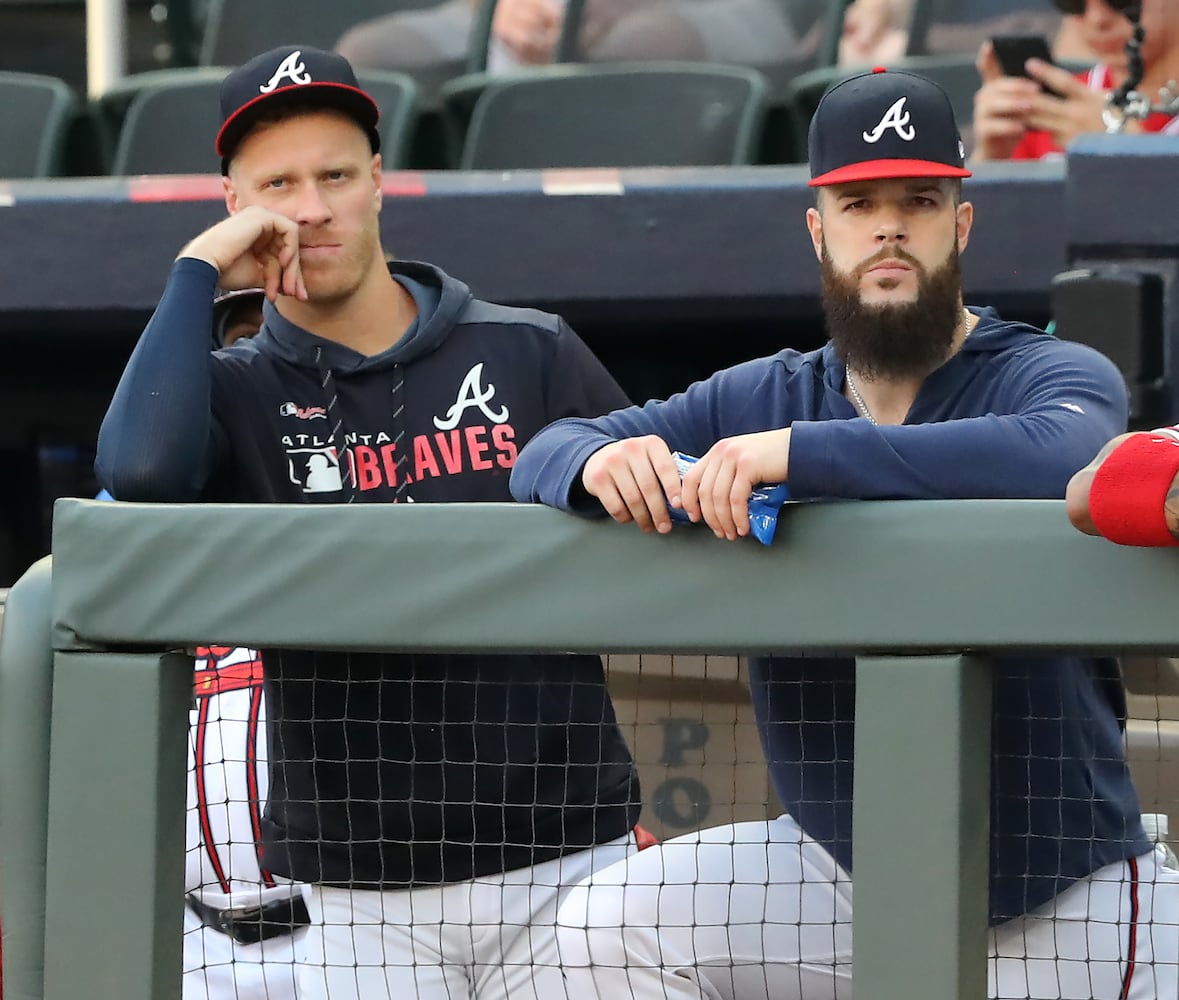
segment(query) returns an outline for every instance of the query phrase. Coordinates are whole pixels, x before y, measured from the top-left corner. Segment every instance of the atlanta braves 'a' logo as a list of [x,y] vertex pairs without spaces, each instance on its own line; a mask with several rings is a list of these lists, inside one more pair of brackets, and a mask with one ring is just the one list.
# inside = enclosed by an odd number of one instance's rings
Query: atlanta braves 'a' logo
[[914,140],[916,133],[915,129],[911,124],[911,115],[905,108],[906,97],[901,97],[887,111],[878,124],[870,131],[865,131],[862,136],[864,141],[870,144],[874,144],[882,138],[885,131],[892,129],[900,139],[907,142]]
[[263,84],[259,88],[260,93],[269,94],[275,90],[281,80],[286,79],[297,85],[305,85],[311,83],[312,79],[306,71],[305,65],[301,60],[301,50],[295,50],[285,57],[267,83]]
[[462,381],[455,403],[447,410],[445,418],[433,417],[434,425],[440,430],[451,430],[458,425],[463,414],[470,407],[477,407],[488,419],[497,424],[501,424],[509,420],[509,412],[506,406],[502,406],[495,412],[488,405],[495,392],[495,385],[488,384],[485,390],[482,386],[483,363],[478,363],[471,368]]

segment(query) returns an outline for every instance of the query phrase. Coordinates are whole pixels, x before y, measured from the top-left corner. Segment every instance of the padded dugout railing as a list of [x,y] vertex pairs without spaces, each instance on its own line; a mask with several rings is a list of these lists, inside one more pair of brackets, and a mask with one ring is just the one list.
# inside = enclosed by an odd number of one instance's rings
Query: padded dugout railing
[[[773,546],[719,543],[707,530],[678,529],[666,538],[520,505],[367,505],[345,508],[269,506],[157,506],[65,500],[57,505],[53,557],[32,568],[10,593],[0,652],[0,874],[6,1000],[165,1000],[179,996],[183,775],[192,663],[181,651],[207,641],[340,649],[744,653],[831,649],[857,654],[856,811],[856,980],[860,1000],[975,1000],[984,996],[990,705],[986,654],[1014,650],[1179,651],[1179,558],[1173,551],[1123,549],[1074,532],[1059,501],[879,502],[788,506]],[[433,615],[442,602],[460,614]]]

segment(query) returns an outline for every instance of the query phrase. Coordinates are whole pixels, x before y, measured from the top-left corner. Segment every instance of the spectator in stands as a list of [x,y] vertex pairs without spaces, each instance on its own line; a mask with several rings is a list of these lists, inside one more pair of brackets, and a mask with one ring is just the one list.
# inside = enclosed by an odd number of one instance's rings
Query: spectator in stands
[[891,63],[904,57],[908,43],[908,28],[914,0],[853,0],[844,13],[843,31],[840,38],[838,54],[839,65],[850,68],[879,63]]
[[[1068,144],[1082,134],[1107,131],[1103,118],[1107,94],[1127,78],[1126,44],[1133,28],[1129,19],[1106,0],[1083,0],[1084,8],[1075,21],[1086,46],[1098,56],[1099,64],[1077,77],[1062,68],[1031,60],[1027,68],[1031,79],[1004,76],[988,42],[980,50],[978,64],[983,83],[975,98],[973,123],[974,135],[973,161],[1043,158],[1062,155]],[[1179,78],[1179,4],[1169,0],[1143,0],[1140,19],[1146,34],[1141,49],[1145,71],[1139,91],[1154,100],[1161,87]],[[1179,133],[1179,119],[1155,113],[1143,123],[1129,122],[1127,131]],[[1055,0],[1062,10],[1072,11],[1075,5],[1067,0]]]
[[[100,430],[96,468],[101,483],[120,499],[174,502],[406,503],[510,500],[506,480],[519,448],[541,427],[562,415],[594,415],[626,403],[624,392],[559,316],[484,303],[462,283],[429,264],[386,260],[380,244],[381,166],[377,108],[343,57],[308,47],[286,46],[257,56],[228,75],[222,89],[222,128],[217,140],[229,216],[190,241],[179,253],[159,306],[137,344]],[[596,868],[635,851],[639,783],[595,656],[350,654],[307,650],[263,651],[270,759],[270,796],[262,824],[262,869],[313,886],[300,1000],[415,996],[526,1000],[567,996],[555,946],[555,912],[562,894]],[[208,351],[211,289],[265,286],[264,327],[249,343]],[[413,566],[397,564],[377,587],[412,586]],[[437,608],[440,617],[463,613],[457,605]]]
[[[588,0],[579,39],[583,60],[607,62],[680,59],[758,65],[793,61],[817,46],[811,34],[825,6],[818,0],[802,0],[788,5],[775,0]],[[447,0],[431,9],[391,13],[357,25],[339,40],[336,49],[356,66],[407,71],[466,60],[477,0]],[[564,7],[562,0],[499,0],[496,6],[488,55],[488,70],[505,72],[517,67],[550,63],[560,33]]]
[[[1052,0],[943,0],[932,4],[930,21],[925,36],[925,50],[929,53],[976,52],[981,41],[995,34],[1041,34],[1052,37],[1061,23],[1061,15],[1052,5]],[[839,65],[849,67],[889,64],[904,56],[909,48],[909,28],[915,0],[854,0],[844,12],[844,27],[839,46]],[[1070,48],[1069,57],[1075,57],[1075,51]]]
[[[795,499],[1061,498],[1069,478],[1128,418],[1123,377],[1101,354],[963,303],[958,258],[971,233],[973,206],[961,200],[963,153],[949,98],[935,84],[907,72],[875,72],[853,77],[826,92],[810,125],[810,168],[818,202],[806,218],[822,274],[823,307],[832,342],[808,355],[789,350],[721,372],[674,397],[589,420],[563,420],[542,431],[522,451],[510,481],[515,497],[663,533],[672,531],[671,507],[730,541],[749,534],[748,498],[754,485],[785,482]],[[854,786],[855,671],[850,659],[775,657],[750,661],[751,692],[774,787],[787,812],[769,823],[745,823],[674,839],[601,872],[571,894],[559,913],[561,955],[573,996],[662,1000],[829,1000],[852,995],[852,790]],[[1143,830],[1123,747],[1125,696],[1115,660],[1095,657],[1028,655],[997,659],[993,666],[989,996],[1000,998],[1150,1000],[1179,993],[1179,872],[1165,869]],[[671,449],[700,458],[681,480]],[[829,556],[854,574],[860,553],[839,551]]]

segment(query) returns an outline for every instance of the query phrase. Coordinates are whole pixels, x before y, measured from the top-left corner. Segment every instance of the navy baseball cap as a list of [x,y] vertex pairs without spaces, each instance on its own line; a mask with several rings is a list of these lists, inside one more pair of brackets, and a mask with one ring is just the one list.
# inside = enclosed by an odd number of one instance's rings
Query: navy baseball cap
[[965,150],[949,97],[937,83],[909,71],[890,71],[879,67],[835,83],[822,97],[810,124],[808,145],[812,187],[871,180],[920,177],[959,178],[972,176],[965,166]]
[[232,72],[223,81],[220,93],[220,105],[223,122],[216,139],[216,151],[222,158],[222,173],[227,172],[228,163],[241,140],[261,115],[285,103],[318,105],[342,112],[355,120],[366,133],[374,153],[380,150],[380,138],[377,129],[379,110],[375,101],[359,85],[352,67],[343,56],[309,46],[281,46],[257,56]]
[[225,292],[215,296],[213,303],[213,318],[211,332],[215,348],[224,347],[226,334],[231,323],[239,318],[249,309],[260,310],[265,297],[265,290],[261,288],[248,288]]

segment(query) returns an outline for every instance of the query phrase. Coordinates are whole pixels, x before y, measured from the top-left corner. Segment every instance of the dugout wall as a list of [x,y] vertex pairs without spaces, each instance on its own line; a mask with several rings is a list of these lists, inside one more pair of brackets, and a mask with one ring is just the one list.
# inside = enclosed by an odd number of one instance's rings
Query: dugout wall
[[[863,1000],[981,998],[985,992],[989,694],[987,651],[1053,649],[1153,652],[1179,650],[1179,576],[1172,551],[1124,549],[1074,532],[1059,501],[890,502],[788,505],[774,546],[719,543],[706,530],[678,530],[666,539],[607,523],[586,523],[547,509],[509,505],[409,505],[344,508],[103,504],[68,499],[57,505],[53,567],[37,565],[11,592],[0,653],[0,697],[8,762],[10,712],[38,668],[45,673],[52,628],[53,692],[50,743],[47,697],[24,701],[23,752],[48,754],[48,793],[2,772],[0,824],[26,823],[25,850],[45,828],[45,858],[17,860],[8,836],[0,837],[0,907],[5,927],[5,983],[7,1000],[162,1000],[179,996],[183,759],[192,665],[179,651],[207,642],[352,650],[577,650],[590,652],[723,654],[831,650],[857,654],[856,939],[857,993]],[[16,889],[8,873],[38,863],[50,873],[42,899],[32,878]],[[413,568],[412,586],[377,587],[393,565]],[[44,911],[43,987],[38,993],[38,917]],[[15,920],[21,920],[26,948],[10,947]],[[464,612],[440,618],[430,612],[443,602]]]

